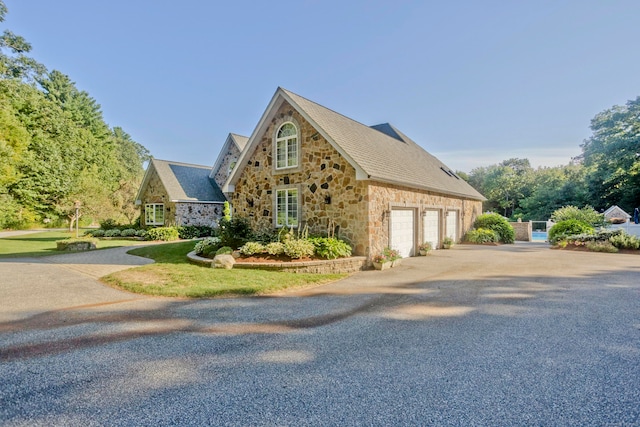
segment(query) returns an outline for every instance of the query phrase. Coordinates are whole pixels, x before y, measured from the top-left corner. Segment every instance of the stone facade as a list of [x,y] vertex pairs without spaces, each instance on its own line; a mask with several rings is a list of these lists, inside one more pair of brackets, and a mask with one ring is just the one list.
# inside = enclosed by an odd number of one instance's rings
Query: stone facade
[[450,196],[433,193],[425,190],[421,190],[381,183],[371,183],[368,187],[368,195],[369,203],[367,232],[369,253],[367,255],[373,255],[381,253],[384,248],[390,245],[391,238],[390,233],[391,229],[390,218],[391,210],[395,208],[405,208],[414,209],[416,221],[414,239],[417,245],[424,241],[422,234],[423,227],[422,220],[424,210],[436,210],[439,212],[440,232],[439,238],[441,242],[445,235],[445,216],[448,211],[455,211],[459,214],[456,232],[458,240],[471,228],[474,221],[482,212],[482,202],[475,200],[467,200]]
[[192,225],[217,226],[218,222],[223,217],[223,203],[205,203],[183,202],[175,203],[175,210],[174,223],[181,226]]
[[175,218],[174,216],[176,209],[175,203],[170,202],[168,194],[156,170],[153,169],[149,171],[150,175],[148,182],[140,198],[141,202],[140,208],[141,210],[141,225],[145,227],[145,205],[151,203],[160,204],[164,204],[165,210],[165,221],[164,225],[168,226],[175,225]]
[[[308,228],[310,233],[326,234],[330,231],[351,244],[356,255],[372,256],[390,243],[389,212],[393,207],[408,207],[416,209],[416,246],[421,240],[421,214],[424,209],[439,209],[442,213],[441,224],[444,224],[444,214],[450,210],[458,211],[458,236],[462,236],[481,212],[481,201],[468,200],[407,188],[361,180],[356,182],[356,171],[342,155],[309,123],[293,108],[285,102],[278,110],[256,146],[238,180],[231,201],[235,215],[249,218],[253,228],[275,228],[275,190],[289,188],[298,189],[299,196],[300,228]],[[298,167],[280,170],[275,169],[274,146],[275,133],[284,122],[293,122],[299,130],[300,145]]]
[[225,153],[223,158],[217,171],[214,171],[214,175],[213,177],[218,186],[222,188],[231,171],[235,165],[239,158],[241,153],[237,146],[232,143],[228,144],[228,151]]
[[[365,246],[356,247],[359,239],[366,231],[367,203],[366,184],[355,179],[355,169],[299,114],[285,102],[275,116],[243,171],[232,196],[232,203],[234,214],[249,218],[255,228],[275,228],[275,189],[294,188],[299,190],[300,218],[300,228],[308,227],[310,233],[326,234],[330,230],[340,237],[354,244],[355,253],[364,253]],[[301,142],[299,157],[299,167],[292,169],[276,170],[274,163],[273,142],[276,130],[288,120],[297,125]]]

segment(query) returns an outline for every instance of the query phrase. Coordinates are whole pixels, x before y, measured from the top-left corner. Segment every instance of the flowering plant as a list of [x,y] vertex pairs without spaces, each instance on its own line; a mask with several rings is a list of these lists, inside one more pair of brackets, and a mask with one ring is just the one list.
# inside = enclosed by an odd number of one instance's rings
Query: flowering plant
[[419,250],[428,252],[432,250],[432,246],[431,242],[426,241],[420,245],[419,246]]

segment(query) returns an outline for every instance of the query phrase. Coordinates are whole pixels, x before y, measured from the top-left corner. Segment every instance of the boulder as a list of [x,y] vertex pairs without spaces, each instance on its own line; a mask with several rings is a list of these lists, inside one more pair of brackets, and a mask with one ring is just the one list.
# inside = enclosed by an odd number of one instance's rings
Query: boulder
[[221,255],[216,255],[213,260],[212,267],[215,268],[219,268],[232,269],[234,264],[235,264],[235,260],[233,256],[228,254],[219,254]]

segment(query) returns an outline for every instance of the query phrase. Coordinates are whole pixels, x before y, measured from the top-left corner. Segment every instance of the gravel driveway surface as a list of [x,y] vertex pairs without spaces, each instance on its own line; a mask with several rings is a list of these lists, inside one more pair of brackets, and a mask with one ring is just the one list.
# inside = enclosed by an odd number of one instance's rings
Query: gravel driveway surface
[[[584,253],[550,250],[544,243],[497,246],[460,246],[425,257],[406,259],[400,267],[381,272],[368,270],[331,285],[268,297],[201,300],[138,298],[112,290],[91,304],[60,306],[46,311],[32,307],[17,313],[3,300],[0,309],[0,353],[0,424],[5,426],[180,425],[248,426],[551,425],[640,425],[640,257],[635,255]],[[2,289],[36,298],[28,286],[35,276],[27,275]],[[6,282],[7,269],[0,262],[0,277]],[[55,292],[65,294],[64,284]]]

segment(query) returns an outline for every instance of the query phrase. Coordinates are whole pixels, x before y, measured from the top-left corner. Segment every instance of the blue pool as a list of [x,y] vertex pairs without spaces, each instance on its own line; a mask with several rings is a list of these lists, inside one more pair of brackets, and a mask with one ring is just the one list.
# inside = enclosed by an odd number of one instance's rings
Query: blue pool
[[545,231],[533,231],[532,234],[532,241],[547,241],[547,232]]

